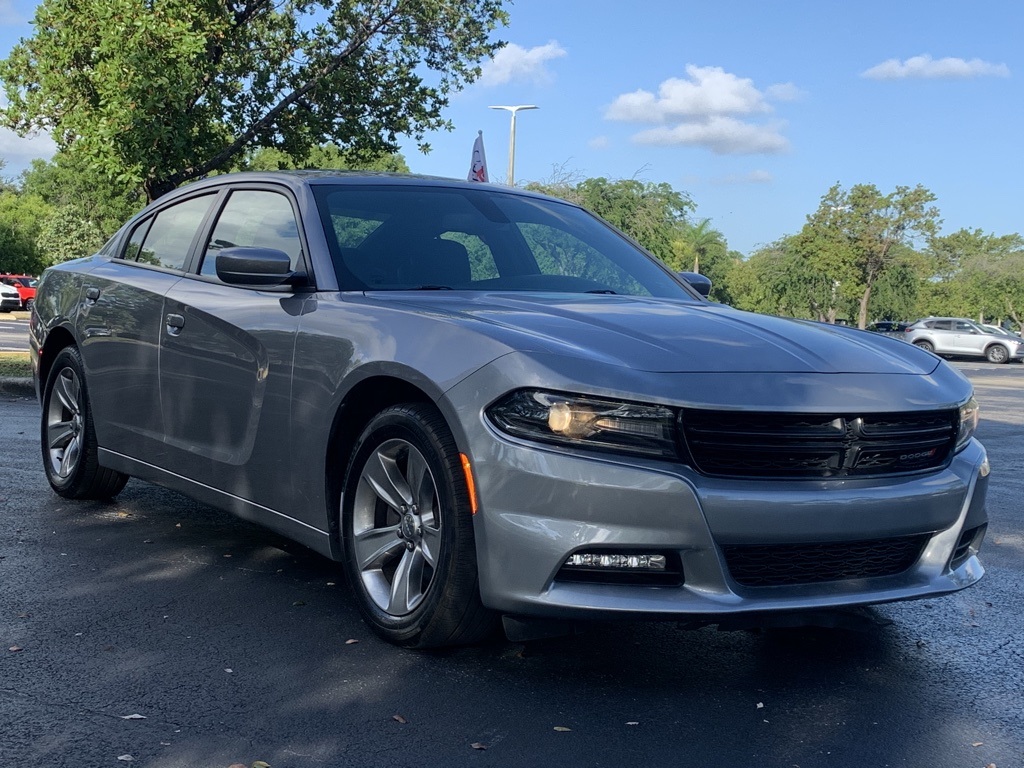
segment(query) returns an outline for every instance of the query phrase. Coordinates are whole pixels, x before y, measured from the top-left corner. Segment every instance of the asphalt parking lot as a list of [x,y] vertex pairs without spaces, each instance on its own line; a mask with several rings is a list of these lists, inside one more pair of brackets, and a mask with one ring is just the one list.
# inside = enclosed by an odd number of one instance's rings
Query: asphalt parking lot
[[847,627],[740,632],[685,630],[671,623],[597,625],[579,636],[526,644],[501,641],[440,653],[403,652],[378,640],[366,629],[336,565],[265,531],[153,485],[132,480],[114,504],[72,504],[50,493],[39,465],[38,406],[30,397],[0,396],[0,514],[0,766],[140,766],[198,768],[264,761],[274,768],[317,766],[692,766],[1010,768],[1024,764],[1024,438],[1024,366],[957,363],[974,380],[983,409],[979,434],[993,460],[989,536],[982,553],[989,574],[973,589],[938,599],[884,606],[845,616]]

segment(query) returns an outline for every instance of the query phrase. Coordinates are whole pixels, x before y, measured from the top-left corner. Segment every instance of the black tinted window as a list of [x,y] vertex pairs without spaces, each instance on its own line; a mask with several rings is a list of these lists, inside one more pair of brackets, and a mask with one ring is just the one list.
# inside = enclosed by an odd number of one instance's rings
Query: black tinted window
[[288,198],[275,192],[260,190],[239,190],[232,193],[219,216],[206,249],[200,271],[203,275],[216,275],[216,255],[221,249],[239,246],[256,246],[281,250],[289,256],[292,270],[298,270],[302,251],[297,224]]
[[473,290],[616,293],[697,300],[659,264],[593,216],[573,206],[550,200],[484,190],[450,187],[340,185],[315,188],[325,233],[334,236],[331,246],[341,288],[396,290],[422,288],[446,288]]
[[129,239],[124,258],[171,269],[182,269],[189,254],[191,245],[215,195],[209,194],[187,200],[164,209],[151,219],[136,227]]

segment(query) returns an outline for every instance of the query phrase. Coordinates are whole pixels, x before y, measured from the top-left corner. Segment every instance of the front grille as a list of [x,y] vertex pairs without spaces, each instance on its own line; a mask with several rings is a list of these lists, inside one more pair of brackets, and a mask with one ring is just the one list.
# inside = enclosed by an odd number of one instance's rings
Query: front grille
[[693,464],[698,471],[713,476],[788,479],[885,475],[929,470],[944,466],[953,451],[959,424],[957,410],[888,414],[831,414],[821,415],[731,412],[685,409],[680,418],[682,433]]
[[928,534],[907,537],[849,542],[745,546],[738,545],[724,546],[723,551],[728,569],[734,580],[743,586],[756,587],[796,585],[895,575],[907,570],[917,561],[928,538]]

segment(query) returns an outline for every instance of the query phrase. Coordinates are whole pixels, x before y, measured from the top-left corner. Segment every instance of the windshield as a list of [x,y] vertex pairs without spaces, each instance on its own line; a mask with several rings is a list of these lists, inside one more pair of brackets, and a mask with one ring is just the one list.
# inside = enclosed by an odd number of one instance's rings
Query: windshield
[[554,201],[481,189],[401,185],[389,186],[326,185],[314,187],[320,213],[329,240],[339,283],[343,290],[428,290],[534,291],[619,294],[699,300],[665,268],[597,218],[576,207]]

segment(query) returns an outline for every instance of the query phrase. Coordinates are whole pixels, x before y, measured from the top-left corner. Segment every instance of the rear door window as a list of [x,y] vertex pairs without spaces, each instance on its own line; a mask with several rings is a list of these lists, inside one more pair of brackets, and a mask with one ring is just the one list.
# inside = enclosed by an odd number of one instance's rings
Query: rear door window
[[216,195],[206,194],[170,206],[158,212],[155,216],[140,223],[130,234],[123,258],[174,270],[183,269],[201,225]]

